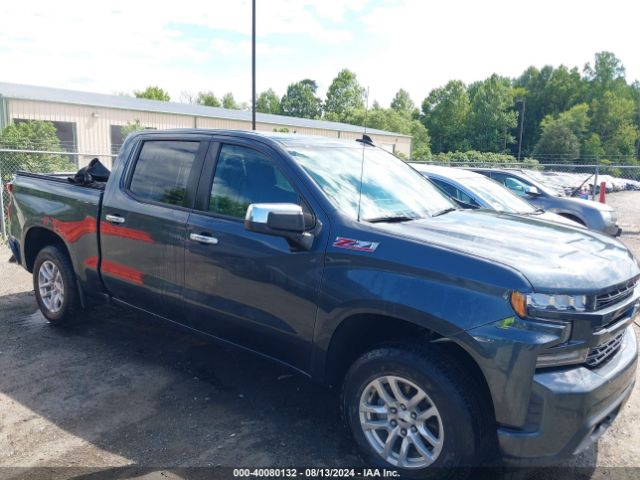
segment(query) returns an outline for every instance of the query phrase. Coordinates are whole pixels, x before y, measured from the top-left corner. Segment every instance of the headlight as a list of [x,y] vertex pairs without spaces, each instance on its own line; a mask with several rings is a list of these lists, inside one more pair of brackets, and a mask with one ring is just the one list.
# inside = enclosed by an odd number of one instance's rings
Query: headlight
[[[557,339],[537,355],[536,368],[545,368],[584,363],[589,349],[578,345],[572,345],[570,341],[573,325],[571,321],[551,320],[539,318],[527,319],[531,329],[546,333],[551,333]],[[510,298],[511,305],[519,317],[526,318],[529,309],[552,312],[567,311],[585,311],[587,306],[587,297],[583,295],[545,294],[539,293],[525,294],[518,292],[512,292]]]
[[616,216],[615,212],[612,210],[602,210],[601,213],[603,220],[605,224],[611,224],[615,223],[617,219]]
[[525,294],[518,292],[512,292],[510,299],[515,312],[523,319],[526,315],[528,309],[555,311],[573,311],[582,312],[586,310],[587,302],[587,297],[584,295],[565,295],[561,294],[557,295],[537,293]]

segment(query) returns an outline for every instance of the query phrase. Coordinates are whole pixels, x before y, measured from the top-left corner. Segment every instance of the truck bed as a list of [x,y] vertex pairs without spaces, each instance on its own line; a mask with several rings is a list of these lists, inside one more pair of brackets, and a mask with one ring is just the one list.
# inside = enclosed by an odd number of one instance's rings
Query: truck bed
[[95,181],[90,184],[78,184],[70,182],[69,178],[74,176],[75,173],[35,173],[23,171],[17,171],[16,176],[35,178],[59,183],[63,183],[79,187],[99,190],[103,190],[106,186],[106,182],[101,182]]
[[10,206],[12,212],[9,231],[12,250],[16,256],[25,267],[30,268],[33,260],[31,253],[23,248],[29,235],[46,235],[45,230],[52,231],[63,240],[71,258],[78,281],[85,291],[101,291],[101,284],[98,274],[99,257],[98,228],[103,192],[107,182],[97,182],[86,185],[71,183],[67,178],[75,174],[62,173],[44,174],[18,171],[13,182],[13,200]]

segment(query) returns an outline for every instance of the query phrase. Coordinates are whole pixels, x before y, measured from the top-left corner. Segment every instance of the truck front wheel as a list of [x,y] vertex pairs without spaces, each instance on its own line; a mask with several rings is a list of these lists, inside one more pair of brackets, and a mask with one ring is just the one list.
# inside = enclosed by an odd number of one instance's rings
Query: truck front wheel
[[367,465],[395,470],[404,477],[435,478],[464,477],[477,460],[485,429],[479,424],[489,417],[488,412],[483,412],[481,404],[470,388],[475,382],[436,346],[394,346],[380,348],[370,351],[354,362],[345,378],[342,390],[342,410],[344,418]]
[[34,291],[38,305],[43,315],[51,324],[62,325],[76,320],[81,309],[75,279],[75,275],[68,256],[55,246],[49,246],[42,249],[38,254],[34,263],[33,272]]

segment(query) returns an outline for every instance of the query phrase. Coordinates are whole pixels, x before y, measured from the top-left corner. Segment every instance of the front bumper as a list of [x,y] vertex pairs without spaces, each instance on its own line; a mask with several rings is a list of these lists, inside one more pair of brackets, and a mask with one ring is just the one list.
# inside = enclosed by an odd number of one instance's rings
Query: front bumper
[[617,237],[621,235],[622,234],[622,230],[616,223],[608,225],[605,228],[605,233],[606,233],[612,236]]
[[531,402],[526,422],[532,427],[521,430],[498,428],[499,445],[506,461],[521,463],[535,459],[556,459],[579,453],[599,438],[613,421],[629,397],[635,383],[638,349],[635,333],[632,326],[627,326],[621,348],[606,364],[599,368],[592,370],[582,366],[569,369],[536,373],[533,379]]

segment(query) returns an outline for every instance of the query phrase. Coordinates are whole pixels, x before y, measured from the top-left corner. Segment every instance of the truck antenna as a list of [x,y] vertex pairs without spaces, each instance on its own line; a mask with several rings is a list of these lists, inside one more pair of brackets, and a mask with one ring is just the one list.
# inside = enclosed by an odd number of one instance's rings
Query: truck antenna
[[371,138],[366,134],[367,130],[367,120],[369,104],[369,87],[367,87],[366,92],[366,104],[364,120],[364,128],[362,140],[358,140],[362,142],[362,153],[361,166],[359,188],[359,193],[357,215],[357,221],[360,222],[361,212],[362,191],[363,185],[363,179],[364,165],[366,144],[373,145]]

